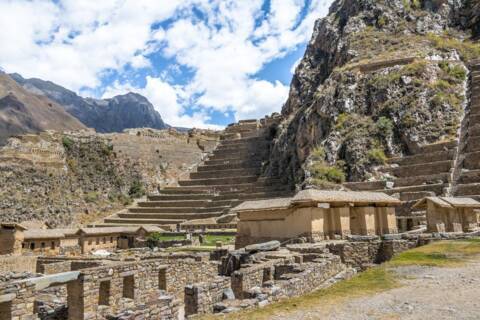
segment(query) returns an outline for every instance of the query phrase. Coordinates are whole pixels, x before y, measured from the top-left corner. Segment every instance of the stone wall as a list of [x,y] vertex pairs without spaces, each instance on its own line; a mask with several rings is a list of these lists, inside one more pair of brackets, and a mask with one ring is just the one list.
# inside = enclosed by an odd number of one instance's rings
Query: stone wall
[[191,285],[185,286],[185,314],[186,316],[194,314],[204,314],[213,313],[213,308],[215,304],[222,301],[224,291],[230,288],[231,281],[229,277],[217,277],[208,282],[198,283]]
[[47,261],[41,261],[39,260],[37,264],[37,272],[40,273],[47,275],[49,274],[53,274],[71,271],[71,261],[61,261],[57,262],[53,261],[49,261],[45,263]]
[[348,241],[334,242],[327,244],[329,250],[340,257],[343,263],[350,267],[353,267],[357,269],[364,270],[374,264],[382,263],[391,259],[394,255],[404,251],[418,246],[418,241],[416,238],[408,240],[409,239],[387,240],[380,240],[377,238],[365,241]]
[[184,296],[184,288],[186,285],[208,281],[217,276],[218,274],[218,270],[219,262],[215,261],[209,261],[207,256],[183,256],[161,256],[153,257],[166,266],[166,291],[174,295],[179,299],[183,300]]
[[28,272],[32,273],[36,272],[37,258],[36,256],[2,256],[0,259],[0,272],[7,272],[13,270],[17,272]]
[[276,264],[282,263],[286,261],[285,259],[276,259],[258,265],[248,266],[234,272],[231,277],[231,285],[233,290],[236,297],[240,299],[247,298],[248,296],[248,290],[254,287],[262,287],[264,282],[271,279],[270,278],[266,278],[265,274],[273,274],[272,272],[268,273],[271,269]]

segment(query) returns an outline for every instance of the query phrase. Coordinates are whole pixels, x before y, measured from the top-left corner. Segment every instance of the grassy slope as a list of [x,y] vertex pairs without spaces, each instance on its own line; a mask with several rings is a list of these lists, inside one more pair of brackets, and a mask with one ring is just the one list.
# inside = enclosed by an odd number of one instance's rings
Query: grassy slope
[[441,267],[453,267],[461,265],[480,253],[480,239],[470,239],[472,240],[452,241],[443,241],[437,242],[401,253],[388,262],[380,266],[368,270],[355,276],[351,279],[339,282],[328,288],[316,291],[300,297],[294,298],[271,304],[264,308],[251,310],[222,316],[206,316],[200,319],[233,319],[238,320],[261,319],[269,319],[272,315],[291,312],[302,309],[307,309],[321,304],[327,307],[355,297],[383,292],[400,286],[399,277],[393,270],[395,267],[413,265]]

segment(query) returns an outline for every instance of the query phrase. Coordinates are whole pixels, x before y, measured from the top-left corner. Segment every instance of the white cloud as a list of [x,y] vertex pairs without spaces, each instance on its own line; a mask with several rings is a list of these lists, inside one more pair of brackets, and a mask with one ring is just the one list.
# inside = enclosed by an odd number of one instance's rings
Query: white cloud
[[[136,70],[147,70],[144,88],[132,85],[134,79],[129,79],[127,85],[114,82],[105,89],[104,97],[133,90],[146,96],[155,106],[167,123],[178,126],[207,126],[210,121],[209,112],[216,111],[228,114],[233,113],[236,119],[261,116],[280,110],[288,94],[288,87],[279,82],[266,81],[256,75],[263,66],[274,59],[282,57],[310,38],[315,20],[326,13],[331,0],[271,0],[269,13],[265,17],[262,11],[263,0],[238,1],[234,0],[172,0],[164,1],[142,0],[62,0],[57,3],[52,0],[0,0],[0,65],[8,72],[18,72],[27,77],[38,77],[51,80],[78,92],[97,92],[102,89],[102,76],[113,70],[121,74],[127,64]],[[163,70],[155,70],[155,63],[148,58],[152,55],[156,58],[168,57],[176,62]],[[175,83],[179,68],[176,64],[189,69],[193,76],[180,84]],[[169,18],[173,23],[159,27],[159,23]],[[202,13],[202,17],[197,16],[193,9]]]

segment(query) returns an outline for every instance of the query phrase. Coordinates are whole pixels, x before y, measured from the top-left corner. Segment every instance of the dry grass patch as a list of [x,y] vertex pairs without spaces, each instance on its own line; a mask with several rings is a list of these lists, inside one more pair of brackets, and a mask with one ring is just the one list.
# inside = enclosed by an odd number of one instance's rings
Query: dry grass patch
[[440,241],[404,252],[394,257],[390,262],[386,263],[387,266],[392,267],[413,265],[443,267],[454,267],[464,264],[470,257],[480,254],[480,239],[468,239],[470,240],[452,241]]
[[270,319],[272,316],[286,314],[300,310],[319,308],[326,309],[350,299],[382,292],[402,286],[400,282],[405,277],[394,272],[395,267],[414,265],[441,267],[454,267],[459,266],[480,253],[480,239],[470,239],[458,241],[443,241],[435,242],[425,246],[406,251],[398,255],[388,262],[358,274],[351,279],[339,282],[330,287],[313,292],[297,298],[287,299],[277,302],[260,309],[255,309],[224,315],[210,315],[199,318],[204,320],[215,319],[233,319],[237,320],[264,319]]

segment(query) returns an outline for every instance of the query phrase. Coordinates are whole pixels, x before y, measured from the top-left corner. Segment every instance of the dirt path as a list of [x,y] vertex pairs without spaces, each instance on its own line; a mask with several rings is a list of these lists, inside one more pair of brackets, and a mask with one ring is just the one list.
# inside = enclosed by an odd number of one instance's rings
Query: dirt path
[[290,313],[285,313],[271,317],[272,320],[288,319],[293,320],[319,319],[352,320],[376,319],[380,320],[415,319],[480,319],[480,269],[480,257],[461,267],[453,268],[438,268],[413,266],[405,267],[400,267],[393,269],[401,278],[402,287],[390,290],[375,295],[352,299],[344,303],[323,306],[319,305],[305,310],[296,310]]

